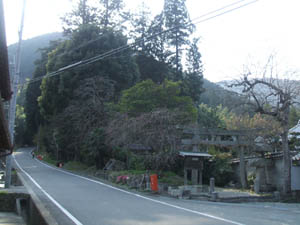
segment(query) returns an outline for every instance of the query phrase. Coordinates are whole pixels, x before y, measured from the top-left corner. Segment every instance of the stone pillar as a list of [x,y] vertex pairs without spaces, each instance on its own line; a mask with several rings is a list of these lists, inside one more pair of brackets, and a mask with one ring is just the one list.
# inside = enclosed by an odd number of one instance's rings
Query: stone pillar
[[184,185],[187,185],[188,184],[187,177],[187,170],[188,169],[184,168]]
[[257,176],[254,181],[254,192],[256,193],[260,193],[260,180]]
[[147,172],[145,176],[146,186],[146,190],[151,190],[150,181],[150,177],[148,171]]
[[203,184],[202,179],[203,179],[202,174],[202,170],[199,170],[199,185],[202,185]]
[[271,181],[271,177],[269,173],[269,171],[270,167],[268,167],[268,163],[266,161],[264,168],[265,176],[266,184],[271,184],[272,182]]
[[217,201],[218,197],[218,193],[217,192],[213,192],[212,191],[211,196],[212,201]]
[[243,189],[247,188],[246,171],[245,166],[244,151],[244,146],[241,146],[240,151],[239,149],[240,161],[240,178],[241,184]]
[[192,184],[194,185],[198,185],[198,169],[192,169]]
[[215,179],[214,178],[210,178],[210,187],[209,192],[212,193],[215,191]]

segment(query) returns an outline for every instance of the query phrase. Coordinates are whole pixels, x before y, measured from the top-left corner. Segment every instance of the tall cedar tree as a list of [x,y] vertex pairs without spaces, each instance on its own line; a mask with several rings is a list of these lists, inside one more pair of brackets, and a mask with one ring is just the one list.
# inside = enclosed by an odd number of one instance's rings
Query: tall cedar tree
[[124,11],[124,7],[123,0],[99,0],[100,6],[99,17],[98,17],[100,25],[101,28],[106,29],[110,28],[113,29],[118,30],[122,30],[122,24],[129,18],[129,14],[128,13]]
[[169,59],[169,61],[176,69],[175,80],[180,80],[182,77],[182,66],[181,62],[182,56],[182,47],[188,44],[189,42],[188,38],[193,31],[194,27],[190,25],[186,26],[191,23],[187,9],[185,4],[186,0],[165,0],[164,3],[163,16],[164,14],[164,25],[166,29],[172,29],[172,31],[166,33],[168,42],[169,49],[175,48],[175,56],[172,55]]
[[130,33],[131,38],[137,41],[137,44],[136,49],[144,54],[148,54],[148,51],[147,46],[145,42],[145,38],[149,36],[148,29],[149,31],[150,23],[150,9],[146,6],[144,0],[141,5],[139,5],[137,12],[132,15],[131,22],[132,27],[134,28]]
[[190,96],[193,100],[198,105],[200,101],[200,97],[201,93],[203,93],[204,89],[202,88],[203,84],[203,71],[202,67],[201,54],[199,51],[198,46],[199,38],[194,38],[192,42],[189,44],[189,48],[187,54],[187,63],[186,61],[187,72],[185,75],[183,82],[185,84],[184,87],[184,91],[186,95]]
[[170,52],[166,47],[167,38],[164,27],[164,20],[163,13],[162,13],[158,15],[157,15],[152,22],[149,28],[148,33],[152,38],[151,39],[147,44],[147,48],[152,56],[159,61],[165,63],[167,62],[167,58],[170,54]]
[[79,26],[83,25],[92,24],[96,24],[97,22],[97,9],[94,7],[89,6],[88,1],[89,0],[79,0],[78,4],[75,7],[72,11],[73,12],[67,13],[64,17],[60,17],[63,23],[63,29],[65,34],[67,35],[71,35]]

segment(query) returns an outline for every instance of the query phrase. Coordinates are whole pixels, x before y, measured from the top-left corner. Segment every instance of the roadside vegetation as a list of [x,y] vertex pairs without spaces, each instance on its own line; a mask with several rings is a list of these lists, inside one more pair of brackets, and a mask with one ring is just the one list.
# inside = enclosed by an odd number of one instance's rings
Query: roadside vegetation
[[[163,11],[156,15],[151,15],[144,3],[138,12],[128,12],[124,9],[122,0],[111,1],[107,4],[102,0],[97,7],[91,6],[87,0],[80,0],[73,11],[62,17],[65,38],[50,42],[48,47],[40,49],[41,57],[36,61],[32,80],[18,94],[16,140],[19,145],[36,145],[40,151],[35,153],[43,156],[43,160],[54,165],[62,162],[65,169],[73,171],[83,171],[95,175],[102,170],[110,159],[118,160],[123,165],[119,171],[111,172],[111,177],[143,175],[148,171],[159,175],[160,182],[176,186],[183,185],[183,161],[177,154],[181,149],[181,140],[184,135],[180,127],[197,124],[204,128],[218,128],[232,130],[256,129],[262,131],[255,134],[269,140],[279,137],[282,127],[280,122],[270,115],[266,115],[248,106],[237,108],[248,99],[225,90],[220,91],[212,84],[204,84],[202,58],[198,44],[200,39],[194,36],[195,25],[185,26],[191,22],[185,4],[186,0],[165,0]],[[210,177],[215,177],[217,186],[225,187],[235,179],[233,170],[230,164],[232,159],[238,157],[236,148],[210,147],[207,152],[214,156],[204,162],[204,183],[208,185]],[[291,128],[300,118],[300,110],[291,106],[288,123]],[[89,63],[67,70],[61,69],[83,61]],[[59,74],[51,77],[43,76],[60,70]],[[113,54],[107,53],[114,49],[124,49]],[[136,40],[130,48],[122,48]],[[253,182],[253,177],[249,177],[249,182]],[[272,108],[269,104],[263,109]],[[172,32],[167,31],[172,28]]]

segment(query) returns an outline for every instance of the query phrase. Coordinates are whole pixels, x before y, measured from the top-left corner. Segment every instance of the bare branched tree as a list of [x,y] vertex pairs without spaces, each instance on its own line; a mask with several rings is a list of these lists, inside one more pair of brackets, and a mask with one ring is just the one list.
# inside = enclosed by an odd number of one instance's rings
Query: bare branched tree
[[155,169],[162,169],[162,166],[166,167],[175,160],[180,142],[181,134],[181,130],[177,129],[177,126],[190,123],[190,119],[185,117],[180,111],[171,111],[167,109],[158,109],[158,110],[142,114],[136,117],[130,117],[125,114],[118,114],[109,124],[106,129],[107,145],[114,147],[121,147],[125,149],[130,148],[130,145],[137,144],[149,147],[153,150],[154,154],[148,159],[156,163],[153,163]]
[[230,87],[238,87],[242,88],[242,92],[247,98],[247,104],[252,106],[256,112],[271,116],[277,120],[280,123],[282,131],[280,135],[281,136],[283,157],[284,175],[284,182],[282,190],[284,194],[291,192],[291,164],[290,153],[288,143],[288,137],[289,127],[288,127],[290,107],[294,104],[296,104],[300,94],[300,81],[293,80],[292,78],[297,76],[297,71],[287,71],[280,74],[272,54],[264,66],[249,66],[244,68],[244,71],[240,79],[235,81]]

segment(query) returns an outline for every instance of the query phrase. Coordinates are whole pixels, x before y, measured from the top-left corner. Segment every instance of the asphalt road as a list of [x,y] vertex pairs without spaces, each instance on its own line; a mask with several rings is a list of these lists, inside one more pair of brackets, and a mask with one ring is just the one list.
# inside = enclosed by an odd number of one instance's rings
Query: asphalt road
[[241,204],[217,203],[203,201],[187,200],[182,200],[158,196],[141,194],[120,189],[105,183],[76,175],[50,166],[33,159],[30,154],[30,149],[20,149],[14,154],[15,164],[21,167],[21,171],[36,195],[40,198],[51,215],[62,225],[76,224],[93,225],[163,225],[169,224],[174,225],[178,224],[182,225],[215,224],[248,224],[259,225],[266,224],[270,225],[281,224],[300,224],[300,204],[264,203]]

